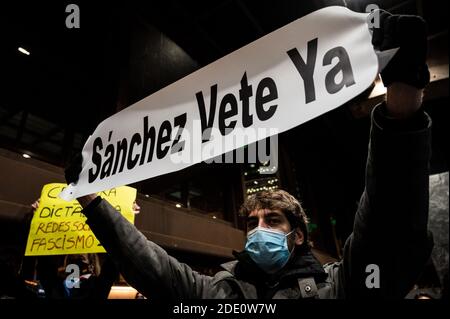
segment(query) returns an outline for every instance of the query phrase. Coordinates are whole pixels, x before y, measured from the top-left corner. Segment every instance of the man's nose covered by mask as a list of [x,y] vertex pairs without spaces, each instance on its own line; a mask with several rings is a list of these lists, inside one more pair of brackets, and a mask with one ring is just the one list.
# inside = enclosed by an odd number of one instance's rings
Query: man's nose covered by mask
[[287,234],[281,231],[260,227],[258,227],[247,233],[247,242],[245,248],[253,261],[264,271],[270,274],[276,272],[285,266],[289,259],[291,254],[288,247],[287,237],[295,231],[293,230]]

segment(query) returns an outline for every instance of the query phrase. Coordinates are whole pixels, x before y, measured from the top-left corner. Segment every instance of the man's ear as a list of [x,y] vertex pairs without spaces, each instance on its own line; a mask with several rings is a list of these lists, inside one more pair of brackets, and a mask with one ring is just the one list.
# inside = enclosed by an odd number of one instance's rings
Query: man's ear
[[304,235],[300,228],[298,226],[295,230],[295,245],[299,246],[303,244],[304,242]]

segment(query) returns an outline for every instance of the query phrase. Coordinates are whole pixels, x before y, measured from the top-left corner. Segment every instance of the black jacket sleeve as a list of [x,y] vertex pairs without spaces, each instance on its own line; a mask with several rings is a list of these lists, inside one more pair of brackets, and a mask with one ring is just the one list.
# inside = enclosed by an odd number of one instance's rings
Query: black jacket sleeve
[[174,258],[168,255],[163,249],[153,242],[148,240],[134,225],[129,222],[106,201],[98,197],[83,210],[88,224],[111,258],[116,264],[120,272],[127,281],[131,285],[148,298],[159,299],[206,298],[211,293],[213,282],[213,277],[205,276],[194,271],[187,265],[179,262]]
[[91,293],[89,297],[93,299],[103,300],[108,298],[110,292],[115,280],[118,279],[119,275],[117,268],[111,258],[107,256],[102,265],[100,274],[96,277],[92,286]]
[[384,116],[385,105],[381,104],[372,111],[372,122],[366,172],[365,190],[362,195],[355,218],[353,232],[347,241],[344,250],[344,257],[339,268],[339,296],[349,298],[403,298],[412,287],[430,255],[433,243],[427,232],[430,143],[430,134],[431,120],[425,112],[419,110],[412,119],[404,120],[392,120]]

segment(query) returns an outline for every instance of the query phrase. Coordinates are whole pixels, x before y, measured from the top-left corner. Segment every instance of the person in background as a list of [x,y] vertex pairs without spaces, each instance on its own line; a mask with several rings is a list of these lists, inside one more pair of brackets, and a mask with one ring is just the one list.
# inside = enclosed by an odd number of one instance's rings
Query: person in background
[[2,227],[3,230],[0,235],[0,299],[34,299],[43,297],[42,289],[38,284],[25,280],[24,271],[24,265],[25,259],[23,255],[26,246],[29,229],[29,222],[31,218],[30,214],[25,214],[22,219],[18,219],[2,220]]
[[2,248],[0,251],[0,299],[35,299],[39,297],[38,292],[34,291],[33,287],[28,286],[25,281],[20,272],[21,264],[21,256],[20,252],[13,248]]
[[[101,264],[98,254],[71,254],[60,256],[38,256],[37,261],[36,270],[41,284],[45,291],[46,298],[51,299],[107,299],[112,286],[119,276],[119,273],[112,260],[107,255]],[[76,265],[80,271],[80,277],[71,282],[66,280],[70,273],[66,272],[67,266],[72,264]],[[33,213],[39,208],[39,198],[31,205]],[[141,209],[135,201],[133,204],[133,212],[138,215]]]

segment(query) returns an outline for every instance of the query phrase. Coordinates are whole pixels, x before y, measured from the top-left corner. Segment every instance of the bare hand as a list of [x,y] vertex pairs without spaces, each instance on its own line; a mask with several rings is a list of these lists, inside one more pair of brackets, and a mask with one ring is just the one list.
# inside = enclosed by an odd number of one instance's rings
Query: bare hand
[[141,209],[142,208],[138,205],[137,204],[135,200],[133,203],[132,210],[135,215],[139,214]]
[[32,204],[31,205],[33,212],[35,212],[38,208],[40,203],[40,199],[38,199]]

